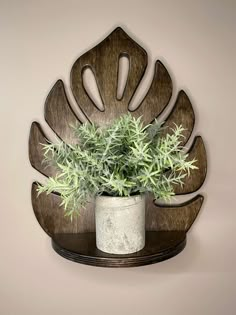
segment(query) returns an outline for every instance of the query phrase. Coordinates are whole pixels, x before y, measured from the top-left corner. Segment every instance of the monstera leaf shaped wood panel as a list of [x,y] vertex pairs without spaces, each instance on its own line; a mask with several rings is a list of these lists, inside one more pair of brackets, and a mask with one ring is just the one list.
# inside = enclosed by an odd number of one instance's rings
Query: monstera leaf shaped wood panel
[[[88,121],[101,125],[109,123],[116,118],[130,111],[135,118],[141,116],[145,124],[151,123],[166,109],[172,94],[172,82],[166,67],[158,60],[155,64],[154,73],[152,82],[147,93],[135,110],[129,108],[130,102],[144,75],[147,65],[147,52],[131,38],[120,28],[116,28],[111,34],[96,46],[81,56],[74,64],[71,71],[71,88],[76,101]],[[72,222],[66,218],[60,206],[60,197],[57,193],[43,194],[37,197],[37,183],[32,184],[32,204],[37,220],[46,233],[54,239],[59,235],[64,252],[60,253],[70,259],[79,261],[78,254],[76,258],[65,248],[75,246],[76,241],[83,247],[94,246],[94,239],[91,232],[95,232],[95,225],[93,204],[89,203],[86,209],[81,210],[81,215]],[[194,221],[202,205],[203,197],[198,195],[184,203],[176,205],[158,205],[153,199],[152,194],[147,197],[146,220],[146,228],[150,242],[157,242],[157,237],[152,233],[157,232],[161,240],[167,241],[164,233],[168,231],[178,250],[172,256],[184,247],[185,235]],[[63,82],[60,80],[55,83],[46,100],[45,107],[45,120],[58,137],[68,143],[73,143],[77,141],[70,126],[81,122],[76,115],[68,101]],[[190,137],[194,126],[195,117],[191,103],[185,92],[181,90],[178,95],[174,105],[165,122],[166,127],[163,132],[170,132],[174,122],[182,125],[185,129],[185,137],[182,142],[182,146],[186,144]],[[192,173],[190,177],[185,177],[185,184],[183,188],[176,186],[175,194],[185,194],[192,193],[198,190],[205,180],[207,166],[205,148],[201,136],[196,136],[189,150],[189,159],[196,158],[199,170]],[[33,122],[30,130],[29,147],[29,156],[31,164],[34,168],[46,176],[52,176],[56,174],[56,170],[52,167],[45,168],[42,162],[43,156],[41,143],[46,143],[47,139],[39,123]],[[93,72],[103,106],[103,110],[97,106],[85,87],[83,77],[84,71],[89,68]],[[127,80],[122,97],[118,98],[117,93],[119,66],[119,61],[125,55],[129,61],[129,67]],[[158,261],[169,257],[165,252],[164,258],[153,258],[145,262],[141,256],[140,261],[133,262],[132,257],[127,257],[127,265],[138,265]],[[101,261],[90,260],[89,254],[83,263],[102,265]],[[70,245],[66,244],[65,239],[66,235],[70,235]],[[83,235],[87,235],[87,244],[83,244]],[[111,260],[110,266],[116,266],[117,261]],[[54,247],[59,253],[59,248],[54,242]],[[121,261],[118,265],[122,265]]]

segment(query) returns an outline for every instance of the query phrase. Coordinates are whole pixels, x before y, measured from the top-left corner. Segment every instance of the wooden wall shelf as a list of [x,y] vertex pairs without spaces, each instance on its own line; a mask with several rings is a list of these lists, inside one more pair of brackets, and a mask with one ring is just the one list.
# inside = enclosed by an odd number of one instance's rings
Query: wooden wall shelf
[[[172,93],[172,83],[169,73],[161,61],[156,60],[152,81],[147,93],[134,110],[129,107],[131,101],[144,76],[147,65],[147,52],[122,30],[119,26],[100,43],[77,59],[71,70],[71,87],[75,100],[88,121],[103,125],[128,112],[137,118],[141,115],[145,124],[152,123],[168,106]],[[192,225],[200,210],[203,200],[203,196],[197,195],[184,203],[171,205],[162,205],[154,202],[152,195],[148,195],[146,207],[146,245],[144,249],[132,255],[110,255],[97,250],[95,244],[95,232],[94,205],[90,203],[87,208],[81,211],[81,215],[71,223],[62,213],[60,196],[56,193],[42,194],[37,198],[36,183],[32,183],[32,204],[37,220],[46,233],[52,238],[52,245],[56,252],[66,258],[79,263],[108,267],[125,267],[138,266],[158,262],[174,256],[184,248],[186,241],[186,234]],[[77,141],[70,126],[83,123],[76,115],[69,102],[63,82],[59,79],[53,87],[46,100],[44,113],[45,119],[49,126],[59,138],[68,143],[76,143]],[[182,145],[186,145],[193,131],[195,119],[192,105],[186,93],[182,90],[178,93],[173,107],[165,120],[166,132],[170,132],[174,122],[182,125],[185,129]],[[196,157],[199,170],[183,180],[186,182],[183,188],[176,186],[175,192],[178,196],[195,192],[201,187],[205,179],[207,168],[207,161],[204,143],[201,136],[196,136],[189,148],[189,159]],[[52,167],[45,168],[42,164],[43,156],[41,143],[45,143],[49,140],[38,122],[32,122],[29,140],[29,158],[32,166],[46,177],[56,175],[56,169]],[[90,68],[94,74],[103,106],[103,110],[97,106],[85,87],[83,79],[84,70]],[[129,63],[128,77],[122,97],[118,99],[117,92],[119,65],[119,61],[122,56],[127,56]]]
[[135,267],[159,262],[170,258],[181,252],[185,246],[186,242],[186,233],[182,231],[161,231],[157,232],[151,231],[146,233],[146,243],[145,248],[140,251],[133,254],[119,255],[108,254],[101,251],[96,248],[96,242],[95,233],[65,234],[57,234],[52,239],[52,245],[55,251],[64,258],[83,264],[104,267]]

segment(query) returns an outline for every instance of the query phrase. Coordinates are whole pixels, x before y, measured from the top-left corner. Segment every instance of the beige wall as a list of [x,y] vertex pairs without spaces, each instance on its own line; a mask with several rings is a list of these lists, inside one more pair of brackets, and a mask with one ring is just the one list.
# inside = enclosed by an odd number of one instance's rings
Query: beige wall
[[[62,315],[66,314],[129,315],[159,314],[166,315],[231,315],[235,314],[235,266],[236,260],[235,247],[236,229],[235,184],[236,167],[235,160],[235,118],[236,112],[235,95],[236,51],[235,42],[236,0],[191,0],[169,1],[149,0],[139,1],[125,0],[115,1],[101,0],[97,1],[23,0],[0,0],[0,74],[1,78],[0,91],[1,196],[0,245],[1,254],[0,267],[0,315]],[[153,62],[158,58],[164,62],[172,77],[175,85],[172,105],[178,90],[183,88],[191,98],[197,117],[195,133],[203,136],[207,147],[209,164],[207,180],[200,191],[206,198],[203,208],[188,237],[187,247],[179,256],[160,264],[130,269],[103,269],[76,264],[59,257],[50,247],[50,240],[37,223],[32,210],[30,197],[31,181],[43,178],[29,166],[27,149],[28,135],[31,122],[36,119],[46,126],[43,120],[43,105],[47,94],[57,78],[62,78],[68,87],[70,68],[78,56],[90,48],[118,25],[124,27],[149,53],[150,63],[143,87],[137,97],[141,97],[151,78]]]

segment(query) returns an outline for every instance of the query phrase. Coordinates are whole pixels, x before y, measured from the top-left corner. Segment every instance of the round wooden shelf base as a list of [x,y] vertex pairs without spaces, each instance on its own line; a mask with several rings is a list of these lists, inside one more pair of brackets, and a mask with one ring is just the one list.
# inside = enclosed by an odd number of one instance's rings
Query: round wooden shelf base
[[52,239],[52,246],[57,253],[63,257],[72,261],[88,265],[104,267],[134,267],[156,263],[170,258],[176,255],[182,251],[186,244],[186,233],[183,231],[165,231],[155,232],[151,231],[146,233],[146,246],[141,250],[133,254],[119,255],[109,254],[101,251],[96,248],[96,237],[95,233],[67,234],[55,234]]

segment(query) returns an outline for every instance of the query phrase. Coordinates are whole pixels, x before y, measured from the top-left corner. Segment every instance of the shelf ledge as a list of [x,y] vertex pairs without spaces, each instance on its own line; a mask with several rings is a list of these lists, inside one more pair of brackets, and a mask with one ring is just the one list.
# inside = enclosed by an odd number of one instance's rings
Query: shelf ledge
[[149,231],[146,234],[146,246],[141,250],[132,254],[118,255],[105,253],[96,248],[96,236],[94,232],[73,234],[55,234],[52,238],[52,248],[61,256],[72,261],[83,264],[102,267],[133,267],[151,264],[163,261],[172,257],[180,253],[184,248],[186,244],[186,233],[183,231],[161,231],[157,232]]

